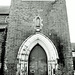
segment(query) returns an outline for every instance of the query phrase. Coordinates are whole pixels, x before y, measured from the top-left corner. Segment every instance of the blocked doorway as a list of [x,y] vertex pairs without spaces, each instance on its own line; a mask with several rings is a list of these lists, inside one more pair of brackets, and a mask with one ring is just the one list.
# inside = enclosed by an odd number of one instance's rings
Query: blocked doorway
[[48,75],[48,71],[47,67],[48,69],[47,64],[47,57],[46,53],[42,47],[38,44],[35,46],[34,47],[30,53],[29,57],[29,61],[28,59],[29,63],[28,68],[29,66],[28,71],[28,75]]

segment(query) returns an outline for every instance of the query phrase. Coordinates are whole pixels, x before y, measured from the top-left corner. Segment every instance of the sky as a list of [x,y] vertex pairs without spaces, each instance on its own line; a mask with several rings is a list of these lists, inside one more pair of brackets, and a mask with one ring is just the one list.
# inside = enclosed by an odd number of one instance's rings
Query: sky
[[[75,43],[75,0],[66,0],[67,11],[68,19],[68,23],[69,27],[70,37],[71,43]],[[0,0],[0,6],[10,6],[11,2],[11,0]]]

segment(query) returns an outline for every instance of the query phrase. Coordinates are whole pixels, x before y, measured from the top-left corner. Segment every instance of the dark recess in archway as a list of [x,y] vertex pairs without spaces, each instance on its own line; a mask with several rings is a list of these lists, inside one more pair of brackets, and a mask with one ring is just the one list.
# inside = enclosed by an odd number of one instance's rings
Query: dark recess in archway
[[[45,50],[39,44],[35,45],[31,51],[29,56],[28,63],[29,65],[28,65],[28,75],[35,75],[36,74],[36,75],[42,75],[43,74],[43,75],[48,75],[48,69],[47,68],[48,68],[48,65],[47,65],[47,56]],[[42,73],[40,74],[40,73]],[[42,72],[41,71],[42,71]],[[38,74],[37,74],[38,73]]]

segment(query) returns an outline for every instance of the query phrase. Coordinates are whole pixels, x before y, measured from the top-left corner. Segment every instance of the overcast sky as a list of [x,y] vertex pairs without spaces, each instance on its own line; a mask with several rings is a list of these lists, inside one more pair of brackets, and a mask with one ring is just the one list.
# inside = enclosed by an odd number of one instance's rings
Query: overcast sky
[[[66,0],[67,11],[68,15],[69,28],[70,34],[70,38],[72,43],[75,43],[75,0]],[[11,0],[0,0],[0,6],[10,6],[11,2]]]

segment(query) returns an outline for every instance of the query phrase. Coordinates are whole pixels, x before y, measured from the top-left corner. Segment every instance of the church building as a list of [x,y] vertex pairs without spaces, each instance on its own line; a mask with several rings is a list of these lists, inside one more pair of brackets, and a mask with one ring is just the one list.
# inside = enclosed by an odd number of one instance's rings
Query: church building
[[0,12],[0,62],[2,75],[73,75],[73,67],[72,50],[70,40],[68,22],[66,8],[66,1],[64,0],[11,0],[11,6],[6,9],[2,10],[2,8],[0,8],[1,9]]

